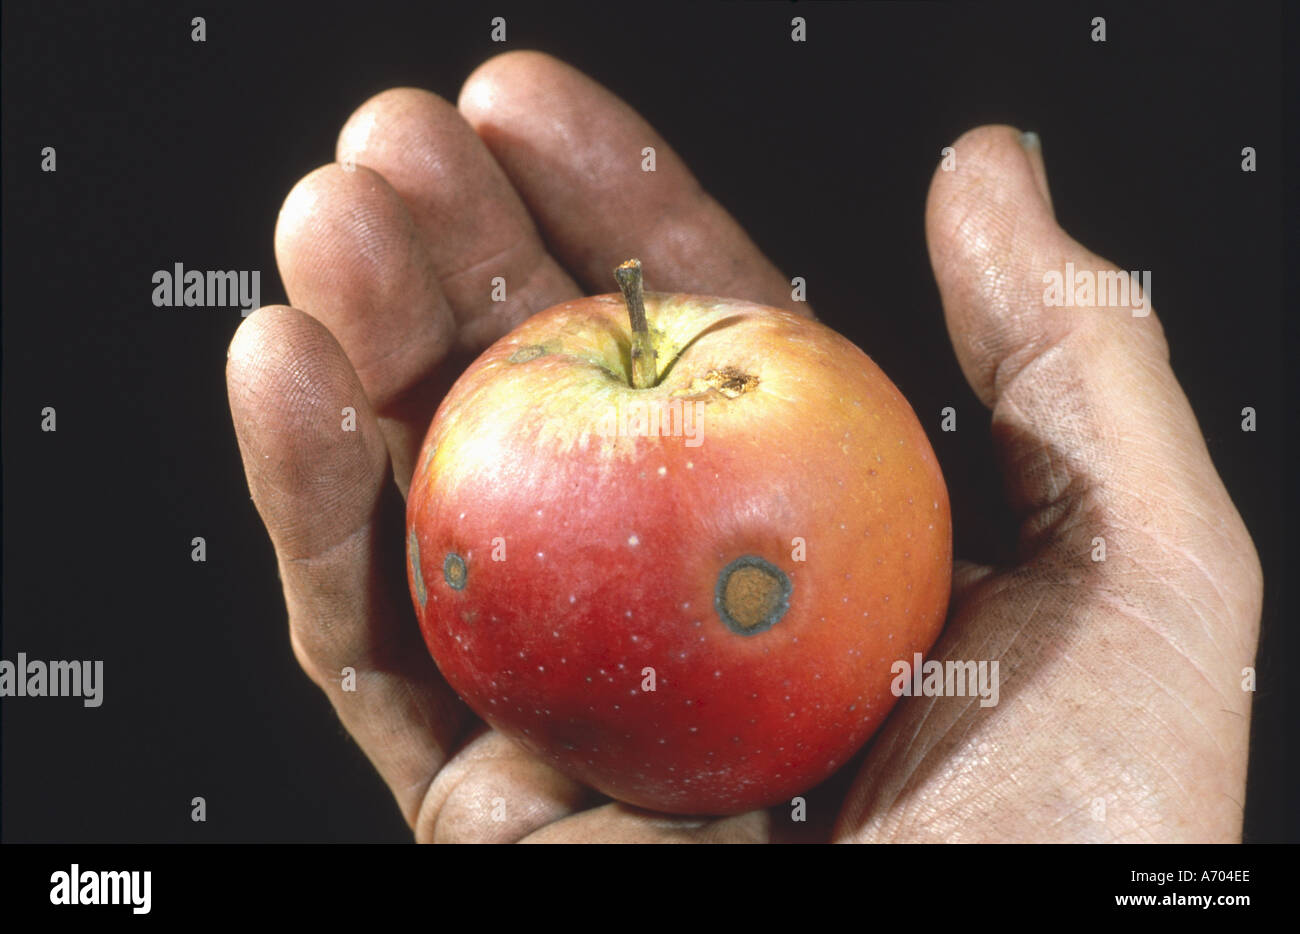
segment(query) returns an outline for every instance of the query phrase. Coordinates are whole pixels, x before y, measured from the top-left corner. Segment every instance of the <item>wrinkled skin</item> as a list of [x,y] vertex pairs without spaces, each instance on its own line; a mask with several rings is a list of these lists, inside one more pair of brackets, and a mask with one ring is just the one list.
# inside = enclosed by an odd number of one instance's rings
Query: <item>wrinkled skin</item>
[[[1251,710],[1240,671],[1254,663],[1263,581],[1253,544],[1215,470],[1191,409],[1171,370],[1158,316],[1042,307],[1044,269],[1114,270],[1056,226],[1041,151],[1008,126],[979,127],[958,139],[956,172],[936,171],[925,210],[928,244],[953,347],[973,390],[990,409],[1010,506],[1021,522],[1020,563],[999,569],[957,562],[950,616],[935,657],[1000,660],[1001,703],[983,709],[976,698],[904,698],[866,752],[807,798],[808,823],[792,824],[788,806],[716,820],[652,814],[599,798],[479,723],[443,683],[420,638],[403,577],[403,500],[419,445],[439,398],[472,356],[532,313],[581,295],[609,291],[610,270],[629,255],[643,259],[655,289],[731,296],[803,312],[787,282],[650,127],[626,105],[570,67],[539,53],[516,52],[490,59],[469,77],[455,105],[422,90],[392,89],[364,103],[341,130],[336,163],[309,173],[287,197],[276,230],[277,259],[292,307],[264,307],[244,321],[230,347],[227,376],[231,409],[251,492],[276,549],[296,656],[388,784],[419,841],[1076,841],[1239,841]],[[508,301],[492,303],[490,278],[509,282]],[[657,173],[639,171],[645,145],[657,149]],[[357,669],[357,692],[341,691],[342,667]],[[339,431],[343,407],[356,408],[356,432]],[[1106,539],[1106,561],[1090,560],[1096,536]]]

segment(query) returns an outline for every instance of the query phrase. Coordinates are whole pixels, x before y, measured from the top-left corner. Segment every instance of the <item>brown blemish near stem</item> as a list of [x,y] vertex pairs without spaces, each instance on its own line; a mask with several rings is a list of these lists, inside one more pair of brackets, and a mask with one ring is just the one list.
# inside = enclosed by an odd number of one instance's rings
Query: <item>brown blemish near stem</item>
[[694,377],[688,386],[674,393],[674,395],[697,396],[706,395],[711,391],[716,392],[731,400],[749,392],[753,391],[759,386],[759,377],[746,373],[733,366],[728,366],[721,369],[710,370],[702,377]]
[[706,374],[705,382],[729,398],[734,398],[744,393],[754,390],[759,382],[758,377],[751,374],[747,374],[734,367],[726,367],[721,370],[713,370]]

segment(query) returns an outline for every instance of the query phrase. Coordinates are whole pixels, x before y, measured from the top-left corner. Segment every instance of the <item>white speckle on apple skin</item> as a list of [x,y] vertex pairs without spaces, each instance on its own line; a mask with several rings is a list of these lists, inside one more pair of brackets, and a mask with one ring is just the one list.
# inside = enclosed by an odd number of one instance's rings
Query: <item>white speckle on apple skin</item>
[[628,537],[627,543],[629,547],[636,547],[639,543],[639,538],[635,533]]
[[657,470],[658,476],[663,477],[667,475],[667,470],[666,466],[660,466]]

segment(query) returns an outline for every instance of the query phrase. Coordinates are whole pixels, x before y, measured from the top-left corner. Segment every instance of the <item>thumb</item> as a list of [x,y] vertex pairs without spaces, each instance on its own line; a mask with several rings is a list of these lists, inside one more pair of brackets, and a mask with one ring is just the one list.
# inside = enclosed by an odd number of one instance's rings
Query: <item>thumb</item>
[[[954,146],[955,166],[935,172],[927,205],[927,240],[955,353],[975,394],[993,411],[993,430],[1009,498],[1021,521],[1025,558],[1051,547],[1070,566],[1087,556],[1098,536],[1119,555],[1150,554],[1152,536],[1247,583],[1259,581],[1259,564],[1249,537],[1214,468],[1192,410],[1171,369],[1165,334],[1150,304],[1151,273],[1132,277],[1074,241],[1055,223],[1038,137],[1004,126],[986,126],[965,133]],[[1235,592],[1232,617],[1249,618],[1255,588],[1244,586]]]

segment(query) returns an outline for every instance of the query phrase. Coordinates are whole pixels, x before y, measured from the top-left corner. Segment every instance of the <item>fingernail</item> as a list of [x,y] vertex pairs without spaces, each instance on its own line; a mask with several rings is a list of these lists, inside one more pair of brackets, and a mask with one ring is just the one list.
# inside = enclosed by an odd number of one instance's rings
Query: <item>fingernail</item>
[[1029,131],[1020,133],[1020,142],[1026,153],[1031,166],[1035,183],[1046,203],[1049,210],[1054,213],[1040,138],[1036,132]]

